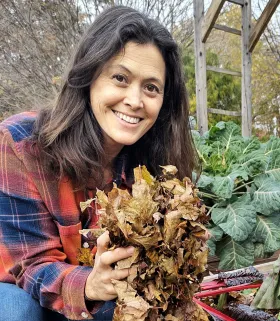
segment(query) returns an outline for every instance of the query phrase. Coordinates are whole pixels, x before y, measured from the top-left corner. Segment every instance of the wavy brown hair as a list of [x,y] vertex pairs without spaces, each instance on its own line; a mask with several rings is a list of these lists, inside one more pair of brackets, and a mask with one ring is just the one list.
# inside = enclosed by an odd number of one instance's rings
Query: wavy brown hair
[[44,108],[40,113],[35,124],[34,138],[51,169],[59,176],[66,174],[80,187],[85,186],[90,173],[98,181],[103,170],[103,166],[106,156],[103,146],[103,138],[101,129],[92,112],[89,98],[90,84],[97,78],[106,62],[123,49],[127,42],[131,41],[140,44],[153,44],[160,50],[166,65],[166,79],[163,104],[157,120],[151,129],[133,145],[123,147],[121,154],[126,154],[126,171],[129,172],[140,164],[145,164],[153,175],[158,175],[161,171],[159,165],[173,164],[178,168],[179,178],[186,176],[191,177],[192,171],[196,163],[196,155],[191,136],[188,117],[189,113],[189,106],[178,46],[166,28],[156,21],[129,7],[116,6],[102,12],[85,33],[80,42],[71,63],[64,84],[53,109]]

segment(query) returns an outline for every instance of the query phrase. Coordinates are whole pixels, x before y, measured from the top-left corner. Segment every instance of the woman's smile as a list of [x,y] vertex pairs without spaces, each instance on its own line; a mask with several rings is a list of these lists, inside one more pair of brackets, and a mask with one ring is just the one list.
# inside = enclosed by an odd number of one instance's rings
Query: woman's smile
[[112,110],[117,117],[126,123],[131,124],[138,124],[141,120],[141,118],[132,116],[116,111]]

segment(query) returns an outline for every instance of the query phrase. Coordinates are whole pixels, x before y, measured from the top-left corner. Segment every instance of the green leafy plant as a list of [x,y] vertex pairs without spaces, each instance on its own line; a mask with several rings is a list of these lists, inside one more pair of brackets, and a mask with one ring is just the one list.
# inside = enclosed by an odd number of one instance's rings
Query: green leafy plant
[[267,257],[271,255],[280,248],[280,139],[273,136],[265,143],[261,143],[256,137],[244,138],[241,134],[240,126],[232,122],[219,122],[201,137],[198,132],[193,131],[193,136],[198,153],[202,163],[202,173],[198,180],[197,186],[211,216],[209,231],[212,236],[208,243],[210,250],[210,255],[216,254],[220,259],[219,268],[227,270],[236,269],[252,265],[255,259]]

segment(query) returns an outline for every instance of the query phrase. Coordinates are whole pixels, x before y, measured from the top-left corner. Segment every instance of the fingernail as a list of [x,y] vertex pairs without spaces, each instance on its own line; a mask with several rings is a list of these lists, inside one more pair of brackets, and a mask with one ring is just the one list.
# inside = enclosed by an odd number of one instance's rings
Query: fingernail
[[133,254],[134,252],[134,247],[133,246],[129,246],[127,249],[128,254]]

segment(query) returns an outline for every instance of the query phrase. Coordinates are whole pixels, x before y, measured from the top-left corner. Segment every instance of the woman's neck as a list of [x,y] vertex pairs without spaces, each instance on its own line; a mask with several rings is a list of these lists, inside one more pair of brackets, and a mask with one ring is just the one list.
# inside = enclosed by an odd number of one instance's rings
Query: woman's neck
[[120,152],[124,146],[123,144],[120,144],[114,141],[109,137],[105,137],[104,146],[104,150],[106,157],[104,165],[105,168],[107,168],[107,164],[112,164],[114,159],[115,159]]

